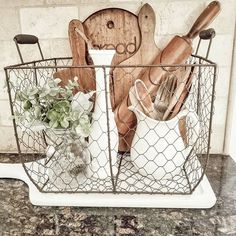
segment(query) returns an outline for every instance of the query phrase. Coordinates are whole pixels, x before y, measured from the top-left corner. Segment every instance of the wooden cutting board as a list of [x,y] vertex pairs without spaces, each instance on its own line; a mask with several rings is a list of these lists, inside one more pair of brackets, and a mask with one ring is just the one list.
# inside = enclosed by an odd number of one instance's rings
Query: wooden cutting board
[[[151,6],[149,4],[145,4],[140,10],[138,17],[138,21],[141,34],[141,43],[139,48],[135,54],[122,62],[118,65],[128,65],[151,64],[155,57],[160,53],[160,49],[156,45],[154,39],[154,35],[156,22],[155,13]],[[142,67],[130,68],[118,68],[118,67],[113,70],[113,79],[112,81],[114,90],[111,90],[112,104],[113,109],[117,107],[118,105],[128,93],[130,88],[132,87],[136,79],[141,75],[144,70]],[[131,144],[135,131],[135,127],[132,128],[124,137],[120,136],[119,143],[119,151],[124,152],[129,151]]]
[[[69,38],[73,60],[72,66],[81,65],[85,65],[89,64],[87,60],[87,51],[86,44],[82,37],[75,31],[75,27],[79,28],[87,37],[91,41],[94,48],[103,49],[115,48],[117,53],[115,55],[111,64],[117,64],[133,55],[136,52],[140,45],[141,36],[138,24],[138,20],[136,15],[126,10],[115,8],[108,8],[94,13],[87,18],[83,23],[78,20],[72,20],[69,25]],[[54,73],[54,78],[60,78],[62,81],[61,85],[66,85],[69,79],[73,79],[77,75],[80,81],[81,90],[86,91],[95,89],[94,74],[89,68],[83,69],[64,69]]]
[[[65,85],[67,84],[69,79],[73,79],[76,75],[77,76],[79,80],[78,79],[79,86],[80,84],[79,90],[86,92],[97,89],[96,88],[95,81],[95,73],[93,69],[89,68],[67,68],[54,73],[54,78],[60,78],[62,81],[61,85]],[[83,26],[81,21],[77,20],[72,20],[69,24],[69,28],[68,30],[70,45],[72,53],[72,66],[87,66],[86,55],[86,44],[84,40],[75,30],[75,28],[77,28],[82,32],[84,32]]]
[[122,9],[116,8],[108,8],[96,12],[89,16],[83,23],[84,28],[86,36],[92,41],[92,44],[95,49],[116,49],[116,53],[111,64],[115,65],[119,63],[133,55],[138,49],[140,45],[141,39],[137,16],[130,12]]
[[[152,63],[156,56],[160,53],[160,49],[157,46],[154,40],[155,27],[156,23],[155,12],[149,4],[145,4],[140,10],[138,17],[138,21],[141,34],[141,43],[139,48],[133,56],[121,62],[119,65],[148,65]],[[128,67],[126,68],[115,68],[113,71],[113,76],[114,90],[112,95],[113,101],[112,100],[113,109],[116,108],[128,93],[130,88],[134,85],[134,82],[140,75],[146,69],[142,67]]]
[[[77,20],[72,20],[69,25],[69,39],[71,47],[73,58],[73,65],[87,65],[86,56],[86,50],[87,50],[85,41],[84,40],[75,30],[75,28],[78,28],[83,34],[84,32],[84,28],[81,21]],[[82,68],[76,69],[76,74],[78,75],[79,79],[79,83],[86,92],[88,91],[95,90],[96,88],[95,77],[95,73],[94,69],[88,68],[84,67],[86,68]]]

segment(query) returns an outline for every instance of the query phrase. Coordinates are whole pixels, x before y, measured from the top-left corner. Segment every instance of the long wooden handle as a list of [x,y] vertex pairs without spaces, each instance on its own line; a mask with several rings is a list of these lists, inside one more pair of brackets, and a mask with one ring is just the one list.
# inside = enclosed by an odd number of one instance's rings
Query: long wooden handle
[[85,61],[86,49],[86,44],[84,40],[75,30],[76,28],[77,30],[79,29],[82,33],[84,30],[82,22],[76,19],[70,21],[68,31],[69,39],[72,55],[73,61],[73,65],[81,65],[85,64],[86,65]]
[[83,39],[87,44],[87,45],[89,49],[93,49],[93,46],[91,40],[88,39],[84,32],[82,32],[79,28],[75,28],[75,30]]
[[212,1],[207,7],[201,14],[197,19],[193,25],[189,32],[185,37],[191,39],[195,38],[199,33],[201,31],[205,29],[214,19],[218,14],[220,11],[220,3],[217,1]]

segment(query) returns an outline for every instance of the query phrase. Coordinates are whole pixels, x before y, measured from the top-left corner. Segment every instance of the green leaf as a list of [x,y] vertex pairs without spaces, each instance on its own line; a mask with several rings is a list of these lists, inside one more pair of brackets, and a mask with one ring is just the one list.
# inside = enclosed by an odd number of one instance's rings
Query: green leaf
[[38,91],[38,88],[30,88],[27,92],[28,95],[31,96],[32,96],[38,93],[39,89]]
[[50,110],[47,114],[47,118],[50,120],[54,121],[58,120],[58,119],[60,116],[60,114],[57,114],[59,113],[54,110]]
[[19,101],[24,101],[25,100],[22,95],[21,92],[17,92],[16,95],[16,100]]
[[26,101],[25,102],[23,106],[25,110],[29,110],[32,106],[32,103],[28,100]]
[[59,122],[57,121],[52,121],[52,119],[49,123],[49,126],[52,128],[58,128],[59,124]]
[[69,127],[69,123],[68,120],[64,119],[60,122],[60,125],[64,128],[68,128]]
[[35,106],[35,113],[36,117],[40,119],[40,118],[42,115],[41,111],[40,106]]
[[52,88],[50,91],[49,95],[54,97],[58,95],[60,91],[60,89],[58,88]]
[[57,101],[59,102],[55,103],[53,107],[57,112],[61,113],[68,112],[70,109],[70,102],[66,100],[61,100],[63,101]]

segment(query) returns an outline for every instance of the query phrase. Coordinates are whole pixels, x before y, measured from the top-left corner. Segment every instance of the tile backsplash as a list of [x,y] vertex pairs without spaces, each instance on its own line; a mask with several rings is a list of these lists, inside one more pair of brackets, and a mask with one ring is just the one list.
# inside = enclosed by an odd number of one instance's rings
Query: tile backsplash
[[[71,56],[70,49],[67,37],[68,24],[70,20],[76,18],[82,20],[86,19],[90,14],[98,10],[109,7],[119,7],[137,13],[144,1],[136,0],[131,1],[127,0],[107,0],[109,1],[80,0],[20,0],[16,1],[0,0],[0,13],[1,17],[0,26],[0,108],[0,152],[12,152],[16,151],[16,147],[9,109],[7,91],[3,88],[5,77],[3,67],[20,62],[13,40],[14,35],[21,33],[32,34],[39,36],[42,49],[45,57]],[[225,129],[229,91],[231,65],[234,37],[236,4],[236,0],[221,0],[222,10],[220,14],[210,27],[214,27],[216,31],[217,35],[213,41],[209,59],[218,64],[218,77],[216,87],[215,114],[213,121],[212,145],[211,153],[222,153],[223,151]],[[185,34],[189,29],[199,14],[209,2],[208,0],[147,0],[146,2],[150,4],[154,9],[156,13],[156,27],[155,36],[156,44],[162,49],[173,35],[178,34]],[[30,46],[22,47],[22,53],[26,62],[40,57],[36,48]],[[193,44],[195,48],[199,39],[195,39]],[[200,52],[205,53],[206,49],[204,45]]]

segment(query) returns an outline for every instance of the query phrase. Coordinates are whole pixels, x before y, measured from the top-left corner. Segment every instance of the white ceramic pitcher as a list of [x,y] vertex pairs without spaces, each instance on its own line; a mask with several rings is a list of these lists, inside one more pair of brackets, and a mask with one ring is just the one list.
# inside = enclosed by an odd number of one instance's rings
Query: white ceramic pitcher
[[[135,135],[133,139],[130,153],[132,162],[139,172],[141,174],[157,180],[164,179],[172,180],[174,176],[180,174],[183,168],[184,163],[195,143],[199,135],[200,127],[197,115],[194,111],[190,111],[186,109],[180,112],[177,116],[170,120],[162,121],[155,120],[147,116],[133,106],[130,106],[129,109],[134,112],[137,118],[137,126]],[[191,124],[193,131],[187,147],[185,147],[178,125],[181,118],[183,119],[185,116],[191,120]]]
[[[92,117],[92,126],[91,133],[89,136],[89,145],[88,147],[91,154],[92,160],[91,167],[92,173],[92,177],[103,179],[111,175],[110,164],[111,162],[113,174],[114,176],[117,172],[117,167],[116,167],[118,148],[118,132],[115,121],[111,106],[110,100],[109,87],[109,70],[111,69],[106,67],[104,72],[103,68],[95,68],[96,74],[96,97],[95,108]],[[115,53],[115,50],[89,50],[89,53],[92,58],[95,65],[110,65],[113,57]],[[108,132],[108,122],[109,124],[110,132]],[[110,143],[110,151],[109,147],[108,143]]]

